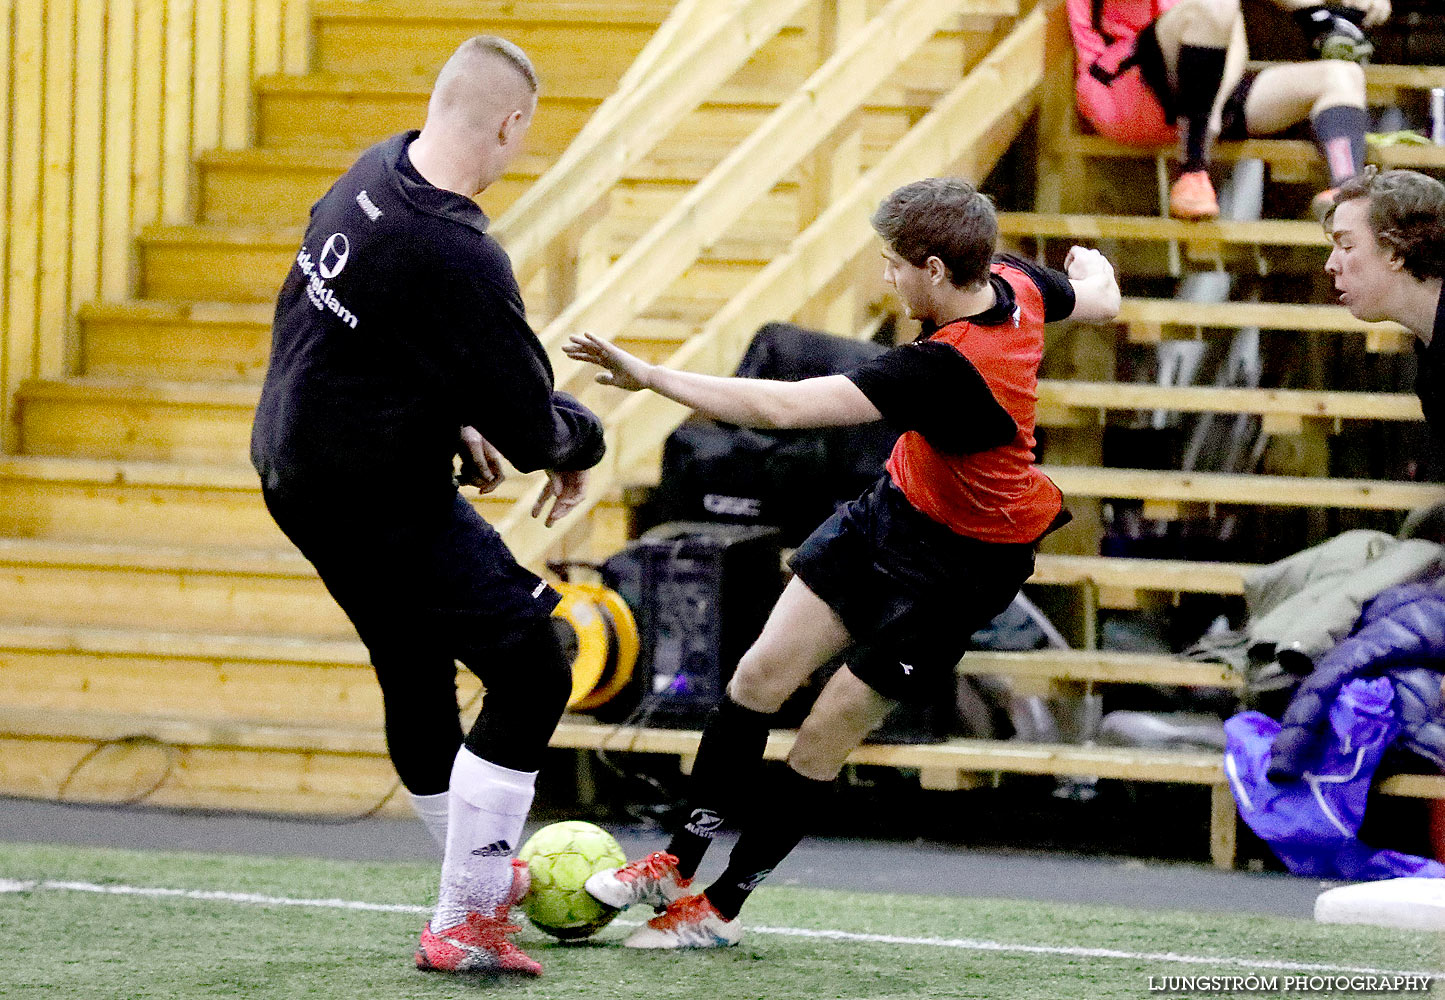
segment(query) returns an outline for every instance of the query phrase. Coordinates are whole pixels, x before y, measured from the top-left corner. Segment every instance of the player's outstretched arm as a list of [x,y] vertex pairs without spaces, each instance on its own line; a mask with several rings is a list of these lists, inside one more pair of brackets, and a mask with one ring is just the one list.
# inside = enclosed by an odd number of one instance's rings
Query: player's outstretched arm
[[691,408],[706,417],[743,426],[774,429],[853,425],[878,420],[883,415],[845,375],[827,376],[794,382],[711,376],[652,365],[591,334],[573,335],[563,349],[569,358],[599,366],[598,382],[631,391],[648,389]]
[[1117,316],[1121,302],[1121,295],[1112,266],[1105,256],[1097,250],[1076,246],[1069,251],[1065,261],[1065,271],[1075,292],[1075,306],[1070,318],[1088,322],[1100,322],[1112,320]]

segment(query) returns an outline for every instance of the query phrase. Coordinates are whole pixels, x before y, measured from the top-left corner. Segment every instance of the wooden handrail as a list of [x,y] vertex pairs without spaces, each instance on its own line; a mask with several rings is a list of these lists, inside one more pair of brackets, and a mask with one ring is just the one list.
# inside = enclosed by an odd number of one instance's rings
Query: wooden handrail
[[[539,335],[544,346],[557,350],[567,335],[583,328],[609,338],[642,312],[695,261],[703,249],[727,230],[746,207],[768,191],[837,127],[916,50],[960,11],[1008,14],[1016,8],[1011,0],[893,0],[843,45],[740,144]],[[574,391],[591,376],[578,377],[579,366],[565,359],[558,359],[559,384]]]
[[703,4],[685,0],[671,16],[623,79],[623,86],[603,103],[587,126],[554,165],[497,220],[491,231],[507,248],[520,281],[524,282],[540,268],[544,250],[596,204],[629,166],[643,158],[679,122],[780,30],[806,0],[708,0]]
[[[1026,119],[1043,75],[1048,1],[1039,5],[877,163],[795,240],[788,252],[777,258],[721,309],[701,332],[668,360],[669,366],[716,373],[728,370],[740,355],[751,335],[762,322],[792,315],[865,249],[873,235],[866,218],[877,201],[903,182],[953,169],[980,177],[1007,148]],[[614,408],[607,417],[610,452],[593,474],[589,493],[574,518],[622,483],[636,478],[670,431],[686,416],[686,409],[653,393],[638,393]],[[538,565],[557,539],[529,517],[530,498],[516,505],[498,524],[521,563]]]

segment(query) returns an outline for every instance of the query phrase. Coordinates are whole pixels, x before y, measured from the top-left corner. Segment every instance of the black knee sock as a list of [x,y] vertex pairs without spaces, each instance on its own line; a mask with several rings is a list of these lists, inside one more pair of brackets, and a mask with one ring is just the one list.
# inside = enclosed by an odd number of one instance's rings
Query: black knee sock
[[1332,187],[1338,186],[1363,168],[1365,155],[1365,132],[1369,121],[1365,109],[1348,105],[1338,105],[1321,110],[1311,121],[1315,138],[1328,167]]
[[726,869],[704,894],[724,918],[734,919],[749,895],[793,849],[812,825],[833,789],[833,781],[821,781],[809,778],[786,766],[769,785],[761,806],[745,827],[730,856]]
[[1187,172],[1202,170],[1208,166],[1208,130],[1211,111],[1223,79],[1226,52],[1224,48],[1183,45],[1180,50],[1177,65],[1178,84],[1175,99],[1175,108],[1182,145],[1182,171]]
[[740,804],[752,792],[760,769],[773,716],[743,707],[724,694],[705,725],[689,783],[689,814],[685,825],[674,832],[666,851],[678,857],[679,874],[684,878],[692,878],[712,839],[727,818],[736,821]]

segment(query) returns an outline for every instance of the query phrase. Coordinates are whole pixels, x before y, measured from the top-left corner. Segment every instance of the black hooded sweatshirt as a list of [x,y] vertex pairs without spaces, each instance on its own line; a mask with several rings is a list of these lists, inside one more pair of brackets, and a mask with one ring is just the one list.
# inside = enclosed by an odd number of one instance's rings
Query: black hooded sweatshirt
[[552,366],[528,322],[508,256],[486,231],[488,219],[472,200],[429,184],[412,165],[406,150],[417,133],[411,131],[371,147],[312,208],[308,231],[277,299],[269,365],[252,433],[251,456],[268,492],[293,495],[356,488],[395,500],[433,498],[452,489],[452,463],[462,425],[472,425],[520,471],[588,469],[604,452],[601,424],[594,414],[568,395],[554,391]]

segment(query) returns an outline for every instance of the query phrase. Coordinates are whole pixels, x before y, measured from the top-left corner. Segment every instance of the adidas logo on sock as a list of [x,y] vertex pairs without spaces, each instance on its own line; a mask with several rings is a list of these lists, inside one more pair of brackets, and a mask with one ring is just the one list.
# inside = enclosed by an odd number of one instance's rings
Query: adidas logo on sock
[[475,849],[470,852],[473,856],[488,857],[501,857],[510,856],[513,852],[512,846],[505,840],[500,840],[483,847]]

